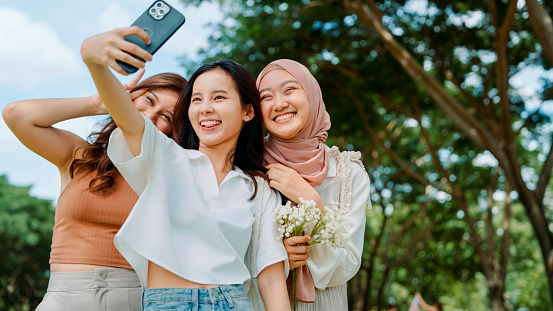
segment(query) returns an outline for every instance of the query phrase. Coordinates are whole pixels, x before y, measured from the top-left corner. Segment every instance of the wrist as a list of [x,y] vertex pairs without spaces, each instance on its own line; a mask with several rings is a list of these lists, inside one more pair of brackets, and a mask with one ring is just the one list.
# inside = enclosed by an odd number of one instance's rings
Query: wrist
[[88,105],[87,103],[88,109],[88,115],[101,115],[106,113],[100,108],[101,101],[100,97],[96,94],[94,95],[89,96],[86,98]]

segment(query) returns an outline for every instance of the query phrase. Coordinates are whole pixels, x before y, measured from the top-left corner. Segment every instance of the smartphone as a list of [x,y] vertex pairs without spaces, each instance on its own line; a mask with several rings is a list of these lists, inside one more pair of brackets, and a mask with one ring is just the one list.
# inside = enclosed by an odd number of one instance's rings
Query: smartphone
[[[185,16],[164,1],[158,0],[153,3],[131,26],[137,26],[144,30],[149,36],[151,43],[150,45],[146,45],[142,39],[134,35],[125,37],[126,41],[133,43],[137,45],[153,55],[185,22]],[[126,71],[130,73],[136,72],[138,68],[117,59],[117,63]],[[135,55],[131,54],[134,57],[142,61],[145,61],[143,59]]]

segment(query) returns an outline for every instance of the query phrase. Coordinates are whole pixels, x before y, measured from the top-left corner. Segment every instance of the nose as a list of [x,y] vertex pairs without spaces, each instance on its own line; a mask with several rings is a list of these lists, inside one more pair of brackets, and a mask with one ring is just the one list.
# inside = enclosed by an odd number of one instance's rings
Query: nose
[[275,111],[279,111],[288,107],[289,105],[286,100],[280,97],[278,97],[277,99],[276,97],[275,103],[273,107],[273,108]]
[[200,113],[203,114],[208,114],[213,112],[213,107],[211,101],[207,100],[206,100],[201,103]]

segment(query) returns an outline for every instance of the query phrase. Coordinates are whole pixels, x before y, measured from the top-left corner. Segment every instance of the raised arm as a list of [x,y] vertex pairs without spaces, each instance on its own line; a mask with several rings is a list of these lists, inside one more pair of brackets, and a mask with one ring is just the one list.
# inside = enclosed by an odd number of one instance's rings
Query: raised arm
[[86,145],[86,141],[77,135],[71,132],[53,127],[54,124],[67,120],[80,117],[101,114],[105,113],[98,108],[93,102],[92,96],[83,98],[59,99],[40,99],[19,101],[8,104],[3,110],[3,118],[10,129],[23,144],[32,151],[57,166],[63,176],[68,170],[69,165],[72,161],[76,150],[81,146]]
[[108,66],[121,74],[128,75],[117,63],[116,60],[120,60],[128,63],[138,68],[143,68],[145,63],[127,54],[131,53],[147,60],[151,60],[151,55],[147,52],[136,45],[123,40],[125,36],[135,35],[141,38],[145,43],[150,44],[148,36],[143,30],[138,27],[132,27],[116,29],[108,32],[96,35],[85,40],[81,46],[81,55],[90,72],[103,103],[115,122],[121,130],[123,134],[128,147],[134,156],[140,155],[141,141],[144,130],[144,119],[133,104],[125,89],[109,69]]
[[[75,156],[75,152],[79,147],[87,145],[86,141],[74,133],[53,127],[57,123],[71,119],[88,116],[108,114],[98,94],[94,95],[82,98],[38,99],[26,100],[10,103],[3,110],[3,117],[6,123],[19,140],[29,149],[58,167],[62,178],[68,174],[69,167]],[[128,89],[133,88],[138,83],[144,72],[142,71],[125,87]]]

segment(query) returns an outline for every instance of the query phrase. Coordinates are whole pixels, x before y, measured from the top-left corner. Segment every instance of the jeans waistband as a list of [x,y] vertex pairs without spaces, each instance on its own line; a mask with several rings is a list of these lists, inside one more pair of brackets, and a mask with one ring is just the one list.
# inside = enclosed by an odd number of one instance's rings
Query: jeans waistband
[[149,288],[144,290],[143,297],[143,303],[164,302],[200,303],[198,304],[207,303],[214,303],[221,300],[226,300],[230,307],[234,305],[232,297],[246,296],[242,285],[225,285],[207,289],[189,288]]

